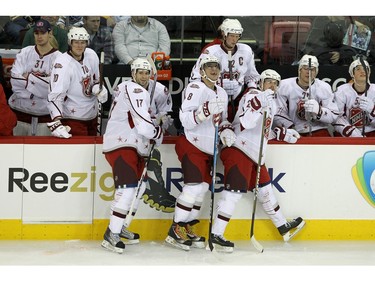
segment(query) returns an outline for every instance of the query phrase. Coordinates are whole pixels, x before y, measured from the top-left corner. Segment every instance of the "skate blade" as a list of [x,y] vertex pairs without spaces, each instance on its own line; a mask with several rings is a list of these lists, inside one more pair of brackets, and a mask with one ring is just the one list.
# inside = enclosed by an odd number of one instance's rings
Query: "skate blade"
[[299,233],[299,232],[305,225],[305,221],[303,221],[292,231],[287,232],[284,236],[283,234],[283,238],[286,243],[287,242],[291,240],[295,235]]
[[130,245],[139,244],[139,239],[129,239],[121,237],[121,239],[125,245]]
[[[233,251],[233,247],[229,247],[218,245],[213,243],[212,246],[213,244],[213,251],[223,253],[232,253]],[[206,248],[206,250],[210,251],[209,245],[207,245]]]
[[191,247],[194,248],[204,249],[206,247],[205,242],[201,241],[197,242],[192,241],[192,243]]
[[110,251],[115,252],[119,254],[122,254],[124,250],[125,249],[115,247],[111,245],[108,241],[104,240],[103,241],[101,245],[103,247]]
[[190,249],[190,246],[186,245],[176,242],[176,240],[169,236],[167,236],[167,238],[165,240],[166,243],[173,246],[174,247],[187,251],[191,250]]

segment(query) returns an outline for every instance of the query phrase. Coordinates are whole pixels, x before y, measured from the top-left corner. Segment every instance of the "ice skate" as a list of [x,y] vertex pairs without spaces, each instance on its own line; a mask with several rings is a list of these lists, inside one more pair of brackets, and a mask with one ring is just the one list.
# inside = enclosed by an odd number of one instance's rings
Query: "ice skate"
[[299,217],[295,219],[291,221],[290,221],[283,225],[279,227],[278,228],[279,234],[283,236],[284,241],[287,242],[299,232],[304,226],[305,225],[305,221],[300,217]]
[[192,244],[192,241],[187,237],[186,228],[185,230],[186,223],[180,223],[182,222],[178,223],[173,223],[169,230],[167,238],[165,240],[167,243],[175,247],[182,249],[186,251],[189,251]]
[[[218,252],[232,253],[234,248],[234,243],[225,239],[222,235],[219,235],[211,234],[211,242],[215,250]],[[210,250],[209,245],[207,245],[206,249],[209,250]]]
[[120,237],[125,239],[123,241],[125,245],[127,245],[138,244],[139,242],[140,235],[138,233],[134,233],[129,230],[124,226],[123,226],[121,231],[120,233]]
[[195,234],[193,230],[193,225],[197,224],[200,221],[198,220],[194,220],[192,221],[187,223],[185,228],[186,228],[187,237],[191,240],[192,244],[192,247],[199,248],[205,248],[205,237],[202,237]]
[[115,234],[111,232],[111,231],[108,226],[107,229],[104,235],[104,239],[101,245],[105,248],[112,251],[117,253],[122,254],[125,248],[125,244],[121,241],[119,234]]

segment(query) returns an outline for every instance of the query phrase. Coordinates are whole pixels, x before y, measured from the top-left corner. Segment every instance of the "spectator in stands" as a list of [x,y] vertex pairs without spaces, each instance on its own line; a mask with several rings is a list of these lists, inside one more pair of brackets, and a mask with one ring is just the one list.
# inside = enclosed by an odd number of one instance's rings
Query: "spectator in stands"
[[90,38],[88,47],[92,49],[97,53],[99,58],[102,51],[104,52],[104,64],[111,64],[115,56],[114,51],[114,47],[112,39],[112,35],[109,27],[100,25],[100,16],[83,16],[84,27],[89,34]]
[[47,98],[49,91],[49,82],[53,64],[57,56],[61,53],[51,45],[50,38],[52,35],[51,26],[48,21],[41,19],[35,23],[33,28],[36,45],[23,48],[17,55],[11,70],[11,82],[13,94],[9,99],[9,104],[17,116],[18,121],[17,125],[14,129],[14,135],[51,135],[46,123],[51,120],[47,106],[48,103]]
[[[62,53],[67,51],[68,49],[67,35],[67,31],[56,26],[56,23],[58,19],[58,16],[42,16],[41,18],[48,21],[50,24],[52,28],[52,33],[54,38],[56,39],[58,48],[57,49]],[[25,46],[35,45],[34,31],[33,29],[29,29],[26,33],[22,43],[22,48],[27,47]]]
[[68,31],[71,27],[83,27],[83,17],[81,16],[60,16],[55,24],[59,27]]
[[131,64],[134,59],[138,57],[144,57],[150,55],[154,52],[163,52],[167,55],[170,55],[171,41],[167,29],[162,23],[152,18],[145,16],[132,16],[127,20],[120,21],[116,24],[113,31],[113,36],[115,48],[115,53],[121,63],[127,64]]
[[340,26],[345,33],[352,20],[351,17],[337,16],[326,16],[322,17],[318,15],[313,21],[311,29],[304,45],[300,53],[300,58],[305,54],[311,54],[312,51],[324,45],[325,41],[324,36],[324,29],[328,23],[335,23]]
[[24,31],[31,28],[35,21],[36,21],[41,18],[40,17],[28,16],[11,16],[9,21],[4,25],[4,31],[8,37],[10,42],[11,43],[17,45],[22,45],[23,35],[22,31]]
[[343,40],[345,35],[345,32],[342,25],[338,23],[334,22],[330,22],[326,24],[324,30],[323,45],[318,48],[314,49],[311,53],[312,55],[316,56],[320,64],[324,65],[328,64],[341,65],[350,65],[357,53],[355,49],[349,46],[343,44]]

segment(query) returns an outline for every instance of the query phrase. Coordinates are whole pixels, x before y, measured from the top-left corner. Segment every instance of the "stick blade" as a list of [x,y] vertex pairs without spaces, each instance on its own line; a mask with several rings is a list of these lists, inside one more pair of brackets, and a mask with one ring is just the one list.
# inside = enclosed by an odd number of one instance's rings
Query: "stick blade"
[[255,248],[259,253],[263,253],[264,251],[264,249],[262,245],[256,240],[254,235],[253,235],[250,240],[251,240],[252,243]]

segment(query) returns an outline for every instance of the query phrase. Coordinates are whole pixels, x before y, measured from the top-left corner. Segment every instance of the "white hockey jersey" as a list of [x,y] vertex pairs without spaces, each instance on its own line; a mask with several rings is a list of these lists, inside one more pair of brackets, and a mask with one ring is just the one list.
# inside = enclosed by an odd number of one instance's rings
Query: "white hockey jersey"
[[35,45],[22,48],[21,50],[17,55],[11,69],[11,82],[13,94],[9,99],[9,106],[16,110],[36,116],[49,115],[49,111],[47,107],[48,102],[47,98],[49,91],[49,86],[50,76],[53,64],[57,56],[61,54],[59,50],[53,49],[48,53],[44,55],[40,55]]
[[96,96],[92,94],[91,89],[94,84],[99,83],[100,76],[99,71],[99,60],[97,55],[91,48],[86,48],[83,57],[82,61],[78,61],[71,56],[68,52],[66,52],[57,57],[51,74],[50,91],[48,98],[49,102],[49,108],[52,119],[58,117],[81,120],[91,120],[95,118],[98,112],[98,101]]
[[[197,120],[196,121],[195,113],[199,106],[210,100],[217,98],[222,99],[228,102],[228,97],[224,89],[219,86],[215,87],[216,91],[209,88],[201,81],[196,81],[188,84],[183,92],[183,99],[179,115],[180,120],[184,129],[184,133],[188,141],[193,145],[203,152],[213,156],[214,147],[215,129],[214,122],[211,115],[201,123]],[[227,110],[225,109],[221,115],[221,124],[227,120]]]
[[274,116],[277,110],[276,100],[270,107],[264,108],[260,104],[259,100],[254,98],[256,96],[265,93],[254,89],[247,93],[241,98],[237,112],[232,124],[237,138],[235,142],[232,146],[237,148],[240,150],[256,163],[258,163],[263,123],[263,117],[265,113],[267,113],[265,122],[262,155],[262,160],[261,164],[264,164],[268,140],[275,138],[275,133],[271,130]]
[[103,152],[112,151],[122,147],[134,147],[140,155],[145,157],[149,155],[150,139],[158,139],[161,133],[161,129],[153,124],[150,113],[150,95],[148,91],[138,84],[129,80],[118,85],[114,91],[113,100],[110,111],[106,131],[103,137]]
[[328,125],[334,123],[338,116],[338,110],[331,88],[329,84],[316,78],[312,84],[310,89],[305,90],[298,85],[296,76],[291,78],[282,79],[277,92],[279,104],[278,107],[278,111],[274,121],[277,126],[282,126],[288,128],[294,125],[296,130],[300,133],[308,133],[310,129],[310,125],[305,116],[305,110],[303,105],[307,98],[309,91],[311,89],[311,98],[316,100],[320,105],[322,110],[322,114],[319,120],[315,119],[311,121],[311,131],[313,132],[322,129],[326,129]]
[[[241,91],[243,89],[249,87],[256,88],[260,76],[255,66],[254,54],[250,46],[242,43],[237,43],[235,48],[232,54],[232,71],[233,79],[237,80],[240,85],[239,92],[232,97],[235,99]],[[203,54],[209,54],[214,56],[218,58],[220,62],[221,66],[221,76],[217,83],[222,87],[222,79],[230,79],[229,70],[228,53],[223,48],[220,44],[216,44],[209,47],[205,50]],[[199,64],[202,57],[202,53],[193,68],[190,79],[190,82],[198,80],[201,78],[199,68]]]
[[[363,123],[363,111],[359,107],[359,103],[358,99],[360,96],[354,88],[352,83],[347,83],[338,87],[334,94],[340,117],[336,120],[335,128],[341,135],[343,128],[347,125],[352,125],[356,127],[362,131]],[[369,113],[369,117],[365,126],[365,133],[370,132],[375,130],[375,116],[371,116]],[[371,84],[367,92],[367,97],[372,99],[375,103],[375,84]]]

